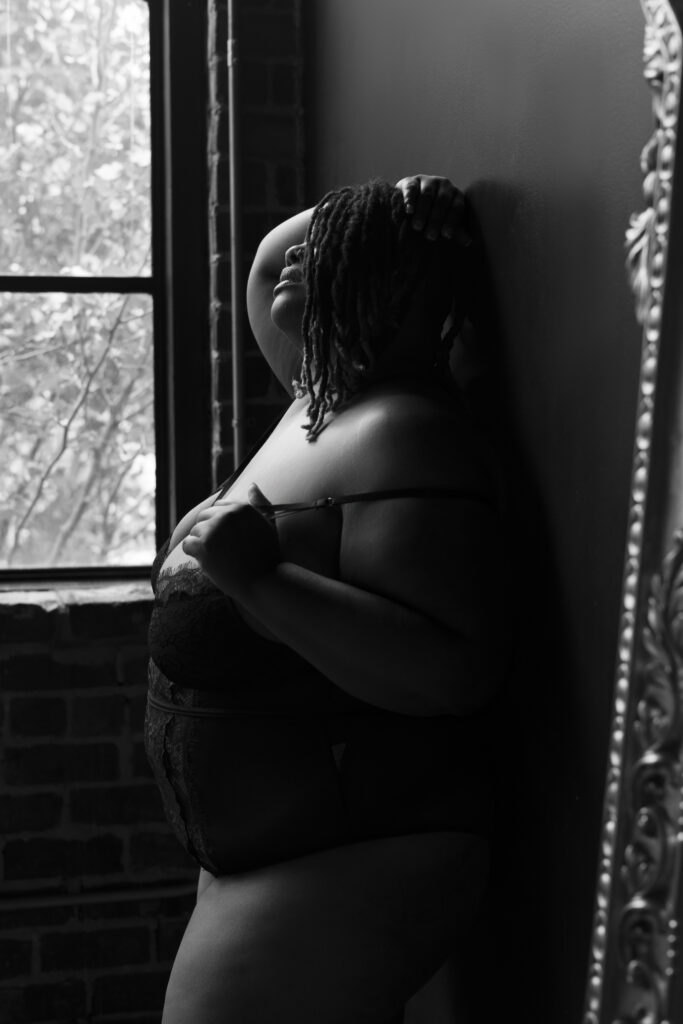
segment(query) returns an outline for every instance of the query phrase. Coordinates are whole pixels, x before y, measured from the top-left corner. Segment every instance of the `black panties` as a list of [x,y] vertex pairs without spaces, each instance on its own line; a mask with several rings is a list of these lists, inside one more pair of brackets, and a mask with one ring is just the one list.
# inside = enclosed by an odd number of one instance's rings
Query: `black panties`
[[[387,712],[275,712],[233,711],[216,692],[176,688],[150,661],[148,706],[145,728],[145,746],[160,789],[167,817],[184,848],[212,874],[230,874],[355,841],[410,833],[449,830],[486,834],[491,818],[481,770],[477,770],[474,751],[467,742],[467,719],[417,718]],[[453,732],[454,724],[465,723],[465,730]]]

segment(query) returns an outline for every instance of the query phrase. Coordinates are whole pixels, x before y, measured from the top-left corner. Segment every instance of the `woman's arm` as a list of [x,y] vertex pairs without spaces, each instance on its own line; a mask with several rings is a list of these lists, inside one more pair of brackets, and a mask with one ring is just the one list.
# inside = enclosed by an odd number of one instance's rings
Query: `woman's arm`
[[387,710],[412,715],[463,714],[476,710],[489,700],[496,688],[495,667],[474,638],[456,633],[453,629],[391,599],[350,584],[326,577],[291,563],[282,562],[239,594],[239,602],[277,637],[304,657],[349,694]]
[[247,308],[251,327],[259,347],[275,375],[289,395],[293,397],[292,379],[298,376],[301,365],[301,353],[282,331],[277,328],[270,317],[273,298],[273,290],[285,265],[285,253],[289,247],[300,244],[304,241],[313,210],[312,208],[301,212],[271,230],[260,243],[251,268],[247,285]]
[[[277,638],[297,652],[348,693],[394,712],[422,715],[467,713],[487,703],[496,689],[504,663],[506,609],[502,596],[505,580],[501,527],[497,512],[487,501],[421,497],[371,501],[345,506],[340,553],[340,579],[330,578],[282,559],[276,529],[251,507],[229,502],[200,514],[191,535],[182,543],[186,553],[196,557],[207,575]],[[379,444],[384,470],[378,481],[381,490],[393,485],[391,462],[401,466],[401,478],[428,485],[436,481],[421,478],[409,450],[424,451],[423,438],[405,437],[393,421],[387,424],[386,441]],[[255,487],[249,498],[258,507],[267,503]]]

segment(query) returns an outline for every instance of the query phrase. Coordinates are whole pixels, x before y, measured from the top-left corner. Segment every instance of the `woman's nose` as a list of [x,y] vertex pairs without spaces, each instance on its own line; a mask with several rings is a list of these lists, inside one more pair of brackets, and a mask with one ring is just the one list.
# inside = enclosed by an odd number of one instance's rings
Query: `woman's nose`
[[285,259],[286,266],[291,266],[302,262],[306,244],[305,242],[290,247],[286,250]]

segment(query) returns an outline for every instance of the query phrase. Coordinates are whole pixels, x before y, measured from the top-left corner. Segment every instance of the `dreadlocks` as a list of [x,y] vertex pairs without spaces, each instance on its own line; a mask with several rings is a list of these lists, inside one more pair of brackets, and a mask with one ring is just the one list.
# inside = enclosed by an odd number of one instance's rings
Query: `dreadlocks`
[[[300,379],[293,382],[298,397],[309,396],[307,439],[313,441],[323,429],[326,415],[341,406],[360,389],[377,356],[396,333],[409,308],[416,286],[426,278],[428,302],[443,310],[440,327],[449,312],[457,320],[454,301],[462,290],[463,255],[456,243],[427,241],[420,232],[414,230],[406,213],[402,193],[384,180],[374,179],[365,184],[328,192],[315,208],[308,228],[302,272],[307,293],[303,319],[303,355]],[[457,332],[457,322],[449,334]]]

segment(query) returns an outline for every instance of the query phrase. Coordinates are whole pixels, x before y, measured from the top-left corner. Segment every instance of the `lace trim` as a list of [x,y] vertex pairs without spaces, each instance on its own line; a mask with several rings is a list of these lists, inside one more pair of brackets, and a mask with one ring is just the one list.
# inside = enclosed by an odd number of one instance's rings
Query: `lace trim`
[[155,596],[159,603],[166,603],[170,594],[183,593],[191,597],[204,594],[219,595],[231,604],[230,599],[220,591],[204,573],[200,566],[190,563],[184,563],[174,567],[170,567],[159,572],[156,581],[157,586]]

